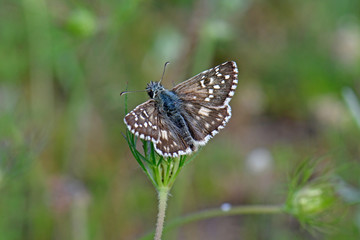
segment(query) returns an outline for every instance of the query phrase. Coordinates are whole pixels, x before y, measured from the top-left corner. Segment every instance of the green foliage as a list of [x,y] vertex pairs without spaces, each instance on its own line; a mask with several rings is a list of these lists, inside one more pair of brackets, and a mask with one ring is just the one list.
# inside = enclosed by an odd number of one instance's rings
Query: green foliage
[[[287,202],[297,206],[292,214],[310,211],[311,219],[317,219],[330,208],[330,216],[338,216],[337,230],[326,234],[318,239],[360,239],[359,178],[359,134],[358,117],[360,42],[358,0],[287,1],[283,0],[255,1],[246,0],[204,1],[151,1],[133,0],[91,1],[3,0],[0,10],[0,240],[45,239],[134,239],[152,228],[156,205],[153,189],[140,169],[145,172],[154,186],[173,183],[178,170],[173,168],[175,162],[183,171],[177,177],[168,210],[170,219],[195,211],[218,206],[223,202],[239,205],[281,203],[285,196],[292,195]],[[239,67],[239,84],[231,104],[233,116],[226,128],[207,144],[193,163],[190,156],[186,159],[164,159],[153,152],[153,146],[125,132],[124,117],[124,99],[118,95],[127,85],[130,91],[144,89],[146,82],[159,80],[164,62],[171,61],[163,82],[169,88],[193,75],[227,60],[236,60]],[[235,217],[216,219],[184,226],[180,236],[185,239],[295,239],[309,239],[308,234],[288,218]],[[283,191],[287,173],[298,165],[299,159],[318,158],[325,155],[336,171],[336,196],[342,198],[349,210],[344,213],[331,210],[343,206],[341,201],[325,201],[333,198],[333,179],[326,184],[294,183],[288,193]],[[272,158],[261,172],[254,171],[247,162],[249,153],[259,147],[265,148]],[[129,94],[128,104],[131,109],[146,99],[145,93]],[[176,232],[167,239],[177,239]],[[168,177],[165,183],[159,176]],[[155,174],[155,166],[162,170]],[[84,233],[80,238],[74,233]],[[312,175],[305,171],[304,176]]]
[[128,130],[126,130],[126,137],[125,137],[132,154],[144,172],[151,181],[155,188],[158,190],[163,187],[171,188],[176,178],[180,172],[183,167],[193,159],[197,155],[195,154],[190,157],[186,155],[182,155],[179,157],[164,157],[158,154],[155,150],[152,142],[143,140],[141,138],[143,154],[137,150],[136,145],[138,138]]
[[96,30],[96,20],[92,13],[91,12],[84,9],[77,9],[72,12],[67,21],[66,27],[68,30],[70,32],[76,36],[81,37],[88,37],[94,34]]

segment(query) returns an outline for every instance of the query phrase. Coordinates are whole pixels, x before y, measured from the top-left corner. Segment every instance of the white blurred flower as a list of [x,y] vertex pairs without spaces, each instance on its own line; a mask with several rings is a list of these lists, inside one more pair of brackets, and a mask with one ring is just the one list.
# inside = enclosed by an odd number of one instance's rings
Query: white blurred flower
[[360,58],[360,26],[354,22],[356,21],[350,19],[344,23],[340,23],[338,28],[335,33],[334,38],[333,50],[335,55],[335,59],[345,66],[349,67],[353,67],[357,63]]
[[250,172],[257,173],[261,173],[272,168],[273,163],[273,159],[271,154],[270,151],[264,148],[257,148],[250,152],[246,159],[246,167]]
[[225,212],[229,211],[232,207],[230,203],[223,203],[220,208],[221,208],[221,210]]

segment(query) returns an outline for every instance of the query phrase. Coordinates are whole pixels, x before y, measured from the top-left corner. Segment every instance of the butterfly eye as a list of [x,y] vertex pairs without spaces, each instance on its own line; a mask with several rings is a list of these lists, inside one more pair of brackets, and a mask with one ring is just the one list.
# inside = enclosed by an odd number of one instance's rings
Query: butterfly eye
[[151,89],[147,89],[147,92],[151,99],[152,98],[154,97],[154,91]]

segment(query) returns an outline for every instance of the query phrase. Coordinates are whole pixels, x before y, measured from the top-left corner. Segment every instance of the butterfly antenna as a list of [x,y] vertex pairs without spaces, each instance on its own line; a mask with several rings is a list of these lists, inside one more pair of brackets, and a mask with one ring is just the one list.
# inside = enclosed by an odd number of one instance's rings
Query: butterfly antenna
[[120,97],[121,96],[128,93],[139,92],[143,92],[146,90],[139,90],[137,91],[124,91],[120,93]]
[[160,84],[164,76],[166,67],[170,62],[166,61],[168,62],[165,62],[162,76],[159,82]]

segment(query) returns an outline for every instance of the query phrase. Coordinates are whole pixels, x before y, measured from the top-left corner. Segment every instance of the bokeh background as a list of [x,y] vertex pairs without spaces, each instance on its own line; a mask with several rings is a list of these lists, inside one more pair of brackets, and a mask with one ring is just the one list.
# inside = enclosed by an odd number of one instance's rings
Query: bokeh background
[[[155,190],[132,156],[122,135],[125,131],[123,120],[125,109],[124,98],[118,95],[122,90],[143,90],[148,82],[160,80],[164,62],[170,61],[163,83],[168,88],[202,71],[229,60],[237,61],[239,69],[239,85],[232,102],[233,116],[226,128],[205,146],[193,162],[185,167],[178,177],[169,200],[168,220],[184,214],[219,206],[225,202],[234,205],[267,204],[281,204],[286,200],[288,177],[299,162],[308,159],[325,159],[345,186],[353,202],[359,202],[360,172],[359,164],[360,148],[360,126],[358,97],[360,93],[360,0],[292,0],[176,0],[172,1],[112,0],[1,0],[0,5],[0,240],[37,239],[65,239],[88,240],[136,239],[154,227],[157,206]],[[163,239],[360,239],[360,207],[351,205],[339,214],[336,231],[311,235],[300,227],[296,220],[287,215],[237,216],[211,219],[186,225],[165,235]],[[128,95],[128,105],[130,109],[146,100],[148,94],[139,92]]]

